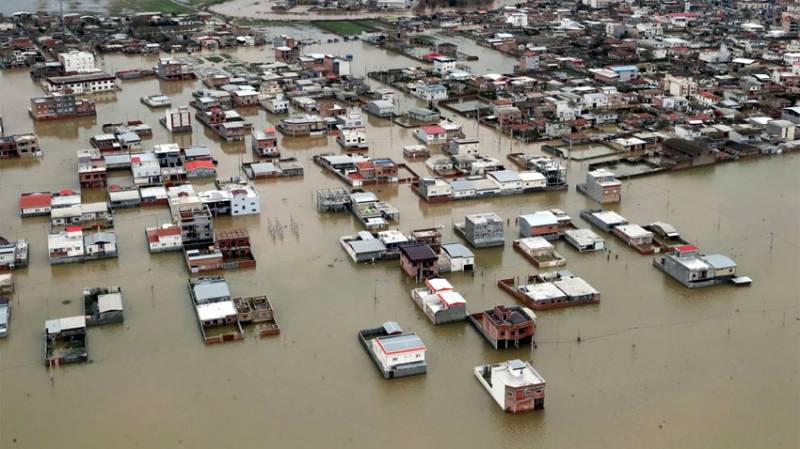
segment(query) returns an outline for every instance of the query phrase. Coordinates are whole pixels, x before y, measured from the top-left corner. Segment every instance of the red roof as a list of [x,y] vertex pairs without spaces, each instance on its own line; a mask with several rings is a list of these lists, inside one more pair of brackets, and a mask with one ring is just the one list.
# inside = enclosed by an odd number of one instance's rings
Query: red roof
[[207,160],[196,160],[192,161],[189,161],[184,164],[187,171],[191,171],[196,169],[203,168],[214,169],[213,161]]
[[75,195],[76,194],[73,190],[69,189],[64,189],[57,193],[61,196]]
[[685,252],[698,251],[698,249],[696,246],[689,244],[685,244],[687,245],[682,245],[675,247],[675,250],[682,253]]
[[429,126],[423,127],[423,131],[427,134],[441,134],[446,133],[446,130],[440,126],[436,125],[431,125],[433,126]]
[[366,170],[372,169],[374,168],[374,164],[370,161],[360,161],[362,162],[357,162],[356,165],[359,169]]
[[80,226],[70,226],[66,228],[67,233],[68,232],[80,232],[82,231],[82,227]]
[[36,192],[38,193],[30,193],[21,195],[19,201],[19,205],[20,209],[27,209],[47,207],[51,205],[51,200],[52,198],[50,193]]
[[150,230],[147,231],[147,237],[149,242],[155,242],[159,241],[159,237],[164,237],[169,236],[180,235],[181,231],[179,227],[175,226],[169,226]]
[[422,58],[428,60],[432,60],[438,57],[445,56],[439,53],[433,52],[431,53],[429,53],[422,56]]

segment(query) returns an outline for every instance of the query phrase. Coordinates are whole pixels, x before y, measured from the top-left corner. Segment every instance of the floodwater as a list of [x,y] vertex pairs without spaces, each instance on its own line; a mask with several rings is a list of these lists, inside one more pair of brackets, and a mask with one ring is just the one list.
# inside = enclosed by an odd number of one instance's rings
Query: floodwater
[[496,9],[517,4],[519,0],[487,0],[462,6],[429,6],[429,2],[420,2],[413,8],[373,10],[352,10],[339,9],[323,11],[310,11],[314,6],[304,5],[298,5],[287,11],[276,11],[271,8],[282,2],[275,0],[228,0],[222,3],[211,5],[209,11],[233,17],[245,17],[276,21],[297,20],[301,21],[308,20],[312,14],[316,20],[331,20],[364,19],[387,17],[412,16],[416,14],[423,14],[432,15],[438,13],[444,13],[466,11],[473,11],[479,7],[487,9]]
[[[361,230],[351,215],[318,215],[312,200],[314,190],[342,185],[311,162],[313,154],[338,150],[334,139],[281,140],[282,154],[299,158],[306,167],[305,177],[257,182],[263,208],[261,216],[216,220],[217,229],[247,228],[253,241],[258,268],[224,273],[234,295],[269,295],[282,330],[279,336],[206,347],[201,341],[186,287],[188,275],[180,254],[148,254],[143,229],[169,219],[167,207],[124,210],[115,213],[120,259],[51,267],[46,261],[46,219],[19,219],[16,200],[21,192],[78,187],[75,154],[104,123],[140,118],[154,128],[149,145],[173,140],[138,98],[161,91],[171,96],[175,105],[187,104],[198,83],[161,83],[155,80],[127,81],[114,100],[98,104],[98,118],[33,124],[26,113],[29,98],[42,93],[24,71],[0,73],[1,112],[9,132],[37,131],[46,156],[38,161],[0,161],[0,236],[30,239],[31,267],[14,273],[17,285],[9,338],[0,341],[0,448],[85,447],[89,448],[184,447],[201,448],[416,447],[603,448],[798,448],[800,415],[798,273],[800,206],[800,156],[788,155],[626,181],[621,205],[613,207],[633,222],[667,221],[707,252],[728,253],[755,282],[750,288],[720,287],[690,291],[667,278],[644,257],[609,237],[610,254],[580,254],[560,241],[556,248],[569,260],[565,268],[583,277],[603,294],[600,304],[538,313],[537,347],[496,352],[466,323],[433,327],[412,302],[408,293],[415,285],[401,273],[397,262],[353,266],[338,243],[338,237]],[[405,186],[379,186],[374,191],[401,210],[400,230],[443,225],[446,241],[456,240],[451,227],[469,213],[493,211],[510,220],[504,249],[476,250],[477,273],[448,275],[473,312],[514,301],[495,286],[498,278],[537,272],[511,248],[516,215],[545,208],[562,207],[584,228],[579,210],[597,206],[573,191],[431,205],[424,203]],[[121,285],[125,296],[125,325],[89,329],[90,363],[57,368],[50,374],[42,364],[43,324],[46,319],[80,314],[83,287]],[[529,359],[547,380],[546,410],[520,416],[505,415],[471,374],[474,366],[513,358]],[[356,332],[389,320],[418,333],[428,346],[428,374],[400,380],[384,381],[357,341]],[[415,142],[410,131],[373,118],[369,119],[370,154],[402,160],[401,146]],[[219,163],[219,177],[237,175],[240,161],[252,157],[244,144],[219,144],[202,126],[196,125],[190,143],[209,145]],[[355,67],[386,68],[415,65],[411,60],[352,42],[317,47],[330,53],[354,53]],[[484,153],[503,158],[510,151],[536,151],[461,118],[468,135],[480,135]],[[104,65],[114,70],[152,65],[153,59],[107,56]],[[570,184],[583,178],[586,166],[570,162]],[[274,120],[261,110],[248,117],[260,128]],[[242,59],[261,60],[263,48],[236,51]],[[266,231],[270,222],[286,226],[281,238]],[[84,191],[85,199],[103,198],[102,192]],[[113,181],[133,182],[119,174]]]

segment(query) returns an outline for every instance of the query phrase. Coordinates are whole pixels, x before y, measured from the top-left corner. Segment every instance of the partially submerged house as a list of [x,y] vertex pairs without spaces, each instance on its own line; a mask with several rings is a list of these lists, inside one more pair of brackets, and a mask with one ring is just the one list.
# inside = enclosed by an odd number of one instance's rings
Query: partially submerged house
[[8,335],[10,319],[11,311],[11,305],[9,299],[5,297],[0,297],[0,338],[4,338]]
[[481,384],[504,411],[516,414],[544,408],[545,380],[533,367],[530,363],[515,359],[502,363],[479,366],[474,368],[474,374]]
[[29,253],[29,248],[28,241],[24,239],[10,241],[0,236],[0,272],[13,270],[23,268],[28,265]]
[[152,227],[146,228],[145,232],[149,250],[151,253],[175,251],[180,251],[183,246],[180,227],[171,223],[167,223],[157,227]]
[[463,321],[466,317],[466,302],[461,294],[453,290],[453,286],[445,279],[439,278],[425,279],[425,287],[413,289],[411,292],[411,298],[430,320],[435,325],[458,321]]
[[516,240],[512,243],[515,250],[516,250],[537,267],[542,268],[561,266],[566,264],[566,259],[556,251],[554,246],[548,240],[543,237],[528,237]]
[[84,304],[84,314],[86,318],[86,322],[88,326],[93,326],[116,323],[122,323],[124,319],[122,295],[122,291],[120,287],[109,287],[107,288],[88,288],[83,290]]
[[520,237],[540,237],[549,240],[559,240],[560,223],[556,215],[552,211],[546,210],[533,212],[529,214],[521,215],[518,218],[519,233]]
[[52,367],[56,367],[63,364],[84,362],[88,361],[88,355],[86,333],[86,321],[85,316],[74,316],[64,318],[49,320],[45,321],[45,349],[44,360],[45,366]]
[[508,278],[498,280],[498,287],[513,296],[533,310],[542,310],[566,307],[577,305],[596,303],[600,301],[600,293],[584,280],[568,271],[560,271],[558,272],[547,272],[528,276],[524,279]]
[[586,183],[575,186],[577,190],[597,202],[602,204],[611,203],[618,203],[621,199],[621,183],[612,172],[603,168],[590,171],[586,173]]
[[709,255],[703,255],[695,245],[682,245],[677,247],[671,252],[657,258],[653,261],[653,265],[683,285],[688,288],[697,288],[733,282],[736,278],[737,264],[727,256],[717,254]]
[[231,298],[227,284],[221,276],[193,278],[189,280],[189,289],[192,302],[203,339],[206,344],[212,344],[244,339],[244,332],[238,318],[238,313],[234,303]]
[[276,321],[273,308],[269,300],[264,296],[232,298],[225,279],[221,276],[197,277],[189,280],[189,292],[203,340],[207,344],[214,344],[244,339],[243,324],[254,324],[260,337],[279,334],[280,329]]
[[581,229],[573,229],[565,231],[565,241],[575,247],[579,252],[583,252],[603,250],[605,248],[605,244],[604,240],[595,234],[592,230],[583,228]]
[[368,329],[359,331],[358,336],[360,342],[383,376],[388,379],[427,373],[427,364],[425,356],[427,348],[417,334],[412,332],[404,332],[396,322],[386,322],[380,328]]
[[489,310],[469,315],[470,322],[495,349],[517,348],[521,345],[532,344],[536,325],[535,322],[536,316],[533,311],[524,307],[514,306],[498,305]]
[[458,223],[454,225],[455,232],[463,238],[474,248],[481,248],[497,246],[502,246],[505,244],[503,231],[504,227],[503,220],[495,212],[466,215],[464,223]]
[[402,270],[409,276],[419,281],[438,276],[438,256],[434,252],[430,246],[423,244],[410,244],[400,247],[400,265]]
[[471,250],[461,243],[454,242],[441,245],[440,262],[440,272],[457,272],[461,271],[468,272],[475,270],[475,258],[474,254]]
[[614,227],[629,224],[628,220],[619,214],[613,211],[598,209],[589,209],[581,211],[580,216],[584,219],[606,232],[611,232]]
[[615,226],[612,230],[612,234],[616,236],[621,240],[638,251],[643,254],[652,254],[656,249],[653,244],[653,233],[636,224],[626,224]]

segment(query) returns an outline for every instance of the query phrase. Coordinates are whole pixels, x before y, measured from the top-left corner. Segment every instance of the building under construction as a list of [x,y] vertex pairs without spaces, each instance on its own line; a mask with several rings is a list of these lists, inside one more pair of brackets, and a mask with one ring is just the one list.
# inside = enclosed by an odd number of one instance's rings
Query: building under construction
[[335,212],[346,211],[349,207],[351,202],[350,193],[344,188],[338,187],[340,188],[321,189],[316,191],[316,202],[318,212]]

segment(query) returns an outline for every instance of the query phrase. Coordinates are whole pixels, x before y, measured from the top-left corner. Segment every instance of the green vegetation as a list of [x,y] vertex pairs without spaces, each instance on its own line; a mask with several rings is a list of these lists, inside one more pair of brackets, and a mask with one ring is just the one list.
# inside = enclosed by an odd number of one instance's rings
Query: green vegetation
[[121,14],[127,12],[141,12],[148,11],[170,13],[187,13],[192,11],[193,9],[187,6],[171,0],[112,0],[109,4],[108,9],[110,14]]
[[188,13],[207,8],[212,5],[222,3],[227,0],[111,0],[108,7],[110,14],[119,14],[123,12],[133,12],[154,11],[166,13]]
[[209,62],[217,64],[220,63],[224,60],[222,56],[218,55],[212,55],[210,56],[206,56],[204,59]]
[[323,30],[342,36],[353,36],[361,34],[363,32],[376,31],[375,21],[371,20],[337,20],[335,21],[314,21],[312,24]]

